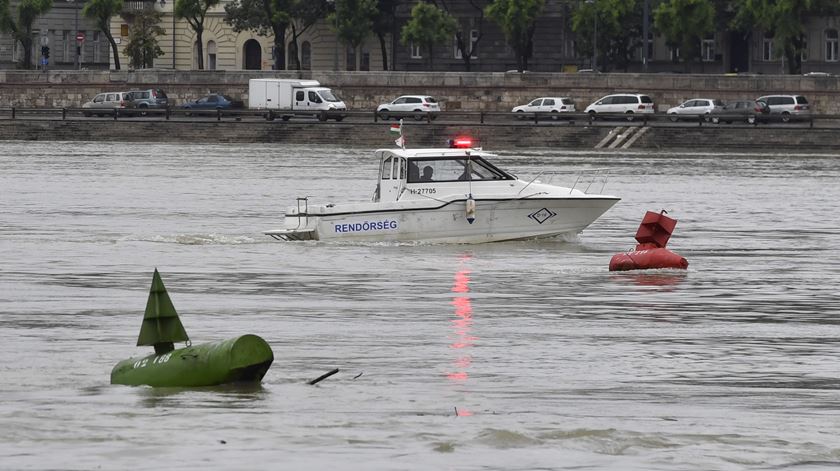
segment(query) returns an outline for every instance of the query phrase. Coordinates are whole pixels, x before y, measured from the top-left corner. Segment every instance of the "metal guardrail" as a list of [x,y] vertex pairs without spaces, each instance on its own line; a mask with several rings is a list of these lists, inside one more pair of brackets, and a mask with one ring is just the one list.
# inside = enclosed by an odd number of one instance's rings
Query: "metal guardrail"
[[[401,117],[405,122],[426,123],[440,122],[464,124],[483,124],[505,122],[518,122],[524,125],[541,125],[553,123],[572,126],[579,125],[591,125],[602,122],[612,125],[639,126],[674,126],[673,116],[662,113],[615,114],[599,113],[552,113],[548,112],[524,113],[455,110],[431,113],[407,113]],[[63,120],[84,118],[87,114],[111,118],[115,120],[143,117],[147,120],[156,120],[168,121],[174,119],[212,118],[218,121],[227,119],[260,118],[272,121],[276,119],[288,120],[290,115],[281,111],[240,109],[212,109],[204,110],[177,108],[155,109],[128,108],[98,109],[72,107],[58,108],[41,108],[12,107],[0,109],[0,119],[42,119]],[[712,122],[715,117],[722,122],[730,121],[757,126],[761,124],[786,122],[780,114],[758,115],[754,123],[748,123],[748,118],[755,115],[747,114],[722,114],[678,115],[679,122],[685,125],[718,126]],[[355,121],[395,123],[394,119],[384,120],[374,111],[342,111],[319,111],[309,115],[321,121],[341,121],[347,118]],[[840,115],[810,114],[806,116],[790,116],[790,123],[806,124],[811,128],[815,127],[815,123],[835,121],[840,128]],[[396,118],[393,114],[389,112],[389,117]]]

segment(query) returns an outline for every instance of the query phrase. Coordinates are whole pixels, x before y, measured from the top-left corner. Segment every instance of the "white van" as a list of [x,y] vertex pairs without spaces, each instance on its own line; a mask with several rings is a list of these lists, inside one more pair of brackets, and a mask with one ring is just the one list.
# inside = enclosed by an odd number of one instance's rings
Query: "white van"
[[293,116],[305,116],[316,117],[322,121],[331,118],[340,121],[347,115],[340,111],[346,111],[346,106],[329,88],[321,87],[319,82],[314,80],[280,79],[250,79],[249,84],[249,109],[271,111],[265,115],[269,119],[279,115],[284,121]]

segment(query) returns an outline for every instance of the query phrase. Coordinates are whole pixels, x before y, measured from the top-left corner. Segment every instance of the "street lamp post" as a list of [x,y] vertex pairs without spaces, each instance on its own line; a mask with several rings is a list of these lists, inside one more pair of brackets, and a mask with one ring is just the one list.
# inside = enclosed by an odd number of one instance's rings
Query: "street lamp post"
[[75,29],[74,36],[72,40],[76,42],[74,62],[74,69],[79,71],[80,65],[80,45],[76,37],[79,32],[79,20],[78,16],[79,8],[76,0],[67,0],[67,2],[73,4],[75,20]]
[[593,41],[593,53],[591,63],[591,67],[593,70],[597,70],[597,33],[598,21],[597,0],[585,0],[585,3],[592,5],[593,9],[594,22]]
[[[174,9],[174,0],[172,0],[172,28],[170,32],[172,39],[172,69],[175,70],[176,68],[176,59],[175,54],[176,42],[175,33],[176,19]],[[166,0],[159,0],[162,10],[166,4]]]

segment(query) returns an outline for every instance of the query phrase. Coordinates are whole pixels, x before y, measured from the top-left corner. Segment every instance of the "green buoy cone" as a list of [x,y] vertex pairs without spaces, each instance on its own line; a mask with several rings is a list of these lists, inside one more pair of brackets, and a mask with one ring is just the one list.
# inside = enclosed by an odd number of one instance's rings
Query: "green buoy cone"
[[146,385],[161,387],[186,387],[209,386],[233,382],[260,382],[274,360],[273,352],[267,342],[258,336],[249,334],[221,341],[178,349],[174,349],[174,342],[190,341],[157,271],[155,270],[144,317],[137,343],[138,346],[154,346],[155,353],[145,357],[133,358],[119,362],[111,371],[111,384]]

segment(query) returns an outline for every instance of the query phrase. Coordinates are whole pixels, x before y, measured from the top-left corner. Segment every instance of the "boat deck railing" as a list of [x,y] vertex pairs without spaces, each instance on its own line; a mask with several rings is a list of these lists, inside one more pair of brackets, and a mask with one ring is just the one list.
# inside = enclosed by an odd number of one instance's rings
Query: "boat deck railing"
[[[576,189],[586,194],[595,193],[603,193],[605,187],[609,176],[610,168],[593,168],[581,170],[576,173],[575,180],[569,188],[570,193]],[[542,171],[529,181],[529,185],[539,179],[543,179],[544,183],[551,184],[558,184],[553,181],[559,177],[567,178],[569,174],[568,172],[547,170]]]

